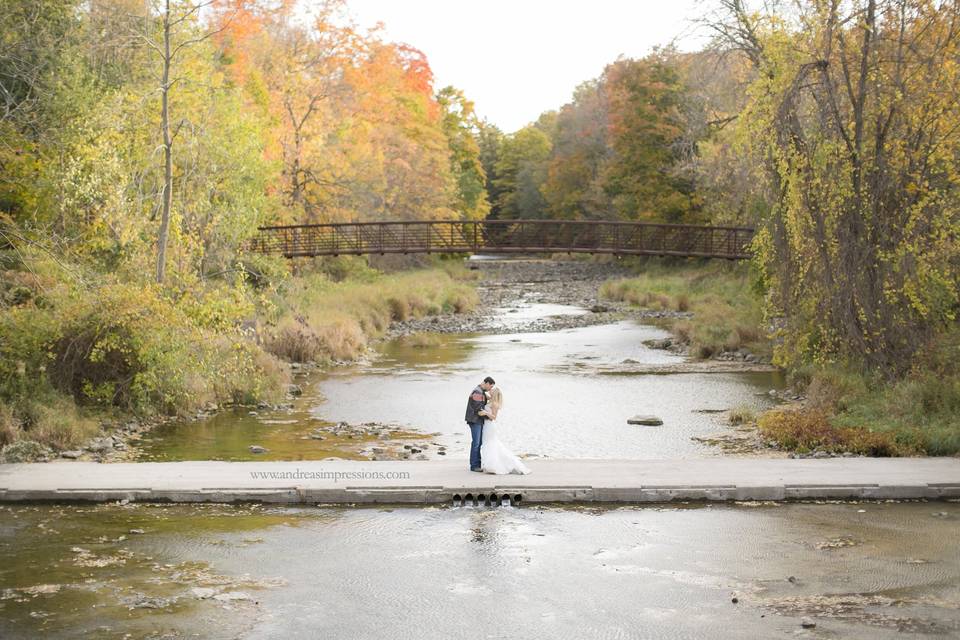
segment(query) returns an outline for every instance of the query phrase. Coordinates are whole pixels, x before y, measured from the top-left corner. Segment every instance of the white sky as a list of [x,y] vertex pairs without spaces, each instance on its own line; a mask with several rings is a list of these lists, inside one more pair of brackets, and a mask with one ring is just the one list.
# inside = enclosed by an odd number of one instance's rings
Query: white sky
[[509,133],[536,119],[541,112],[568,103],[577,84],[599,75],[605,66],[622,54],[629,57],[643,57],[654,45],[665,45],[675,39],[682,50],[694,49],[700,40],[694,37],[691,21],[704,6],[700,0],[347,0],[351,12],[362,26],[371,27],[380,20],[385,24],[387,39],[410,44],[425,52],[436,77],[436,89],[451,84],[461,89],[475,104],[478,113]]

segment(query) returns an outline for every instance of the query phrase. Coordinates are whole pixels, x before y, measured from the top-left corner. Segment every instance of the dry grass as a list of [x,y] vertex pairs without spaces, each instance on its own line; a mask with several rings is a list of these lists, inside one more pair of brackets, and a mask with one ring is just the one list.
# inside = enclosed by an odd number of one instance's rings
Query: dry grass
[[39,399],[21,400],[15,405],[0,404],[0,446],[26,440],[38,442],[55,450],[75,448],[98,432],[99,426],[97,422],[83,414],[71,398],[56,393],[47,398]]
[[898,442],[893,433],[874,431],[867,428],[839,427],[832,425],[829,414],[818,409],[799,408],[774,410],[763,414],[758,421],[759,430],[766,439],[773,441],[785,449],[804,453],[818,451],[835,453],[848,452],[871,456],[896,456],[917,454],[917,450],[909,445]]
[[474,288],[450,275],[457,270],[451,266],[451,270],[435,269],[379,276],[361,281],[333,282],[322,274],[314,274],[294,280],[282,294],[280,305],[283,309],[273,331],[269,333],[265,346],[272,353],[287,360],[302,362],[314,361],[351,360],[358,358],[367,348],[370,339],[382,335],[392,322],[446,313],[463,313],[472,310],[478,302]]
[[608,299],[627,302],[637,307],[660,311],[693,312],[693,318],[673,321],[671,328],[679,340],[689,346],[691,354],[704,360],[725,351],[734,351],[744,346],[756,355],[769,355],[770,345],[764,333],[761,300],[751,290],[748,271],[744,265],[704,264],[665,265],[651,260],[643,263],[639,274],[635,277],[610,281],[601,286],[601,296]]
[[731,409],[728,415],[728,422],[732,425],[741,425],[754,423],[757,419],[755,411],[750,407],[742,405]]

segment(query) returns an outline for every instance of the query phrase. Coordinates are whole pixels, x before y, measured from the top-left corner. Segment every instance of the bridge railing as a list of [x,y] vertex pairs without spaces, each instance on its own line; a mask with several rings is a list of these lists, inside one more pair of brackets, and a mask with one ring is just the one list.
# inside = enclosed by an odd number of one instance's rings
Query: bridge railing
[[417,253],[502,253],[581,252],[629,255],[668,255],[742,259],[749,258],[748,246],[753,236],[753,229],[745,227],[691,225],[631,222],[532,220],[485,220],[481,221],[402,221],[290,225],[262,227],[250,244],[251,251],[279,254],[287,257],[356,254]]

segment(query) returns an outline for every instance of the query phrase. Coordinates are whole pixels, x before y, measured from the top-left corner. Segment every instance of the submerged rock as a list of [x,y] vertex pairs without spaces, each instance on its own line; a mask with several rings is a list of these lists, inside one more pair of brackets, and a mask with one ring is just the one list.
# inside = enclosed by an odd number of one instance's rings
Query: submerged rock
[[635,415],[627,420],[627,423],[632,425],[655,426],[659,426],[663,424],[662,418],[652,415]]
[[251,445],[249,448],[250,452],[256,454],[260,454],[268,452],[267,448],[257,445]]

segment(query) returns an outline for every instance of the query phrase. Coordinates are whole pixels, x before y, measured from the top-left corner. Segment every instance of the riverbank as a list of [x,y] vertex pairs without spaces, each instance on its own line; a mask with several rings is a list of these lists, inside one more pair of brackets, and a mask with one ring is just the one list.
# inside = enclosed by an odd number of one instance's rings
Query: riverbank
[[690,261],[674,264],[661,260],[647,259],[630,262],[633,273],[628,276],[607,280],[599,290],[603,299],[627,304],[631,307],[650,311],[674,312],[667,315],[664,324],[675,335],[672,340],[664,341],[658,346],[689,354],[696,359],[708,359],[768,363],[771,355],[771,342],[764,324],[760,298],[752,290],[748,265],[719,262]]
[[394,320],[468,312],[476,305],[476,295],[469,283],[471,274],[454,263],[390,274],[376,271],[357,259],[316,261],[292,275],[281,262],[272,274],[260,273],[255,287],[206,285],[175,301],[154,287],[106,284],[80,295],[62,283],[40,294],[25,295],[22,304],[0,309],[0,328],[9,339],[0,345],[5,381],[0,393],[0,461],[21,462],[57,457],[104,460],[128,459],[136,440],[152,429],[175,420],[207,418],[226,408],[248,407],[252,410],[285,407],[301,389],[292,382],[292,373],[316,366],[328,366],[361,358]]
[[[579,260],[557,260],[533,257],[506,259],[485,259],[480,256],[466,262],[467,269],[476,274],[476,285],[479,303],[473,311],[455,316],[416,319],[394,323],[384,336],[389,339],[413,335],[419,333],[462,334],[477,333],[492,334],[544,332],[607,324],[629,319],[644,323],[657,324],[691,319],[694,314],[684,309],[639,307],[628,300],[614,299],[604,295],[602,287],[612,279],[627,278],[632,271],[630,266],[617,259]],[[575,315],[558,308],[552,315],[550,306],[580,307],[584,312]],[[538,305],[544,305],[542,312],[525,318],[524,310]],[[500,312],[516,315],[505,322]]]

